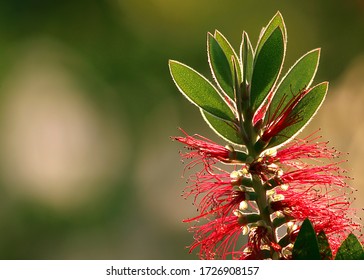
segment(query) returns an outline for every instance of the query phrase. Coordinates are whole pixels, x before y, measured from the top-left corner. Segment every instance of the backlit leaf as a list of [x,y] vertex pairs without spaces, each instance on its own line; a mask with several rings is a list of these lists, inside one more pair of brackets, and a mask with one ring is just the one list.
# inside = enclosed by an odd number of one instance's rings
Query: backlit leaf
[[295,242],[292,253],[292,258],[295,260],[320,260],[321,258],[315,231],[311,223],[308,219],[305,219],[302,225]]
[[244,144],[241,137],[233,123],[228,121],[217,118],[203,110],[201,110],[201,113],[203,117],[206,122],[210,127],[212,129],[221,137],[229,142],[240,145]]
[[[236,55],[235,51],[229,42],[220,32],[216,30],[214,34],[214,36],[216,40],[219,44],[223,50],[228,60],[230,67],[231,71],[233,68],[232,61],[232,57],[234,57],[235,61],[239,61],[237,54]],[[237,69],[238,75],[241,80],[242,74],[242,70],[240,64],[241,63],[238,63],[239,67]]]
[[242,42],[240,48],[240,59],[242,63],[243,67],[243,71],[246,83],[250,85],[252,76],[253,69],[254,55],[254,51],[253,49],[247,33],[243,31],[243,35]]
[[336,255],[335,260],[364,260],[364,252],[363,247],[354,234],[349,234],[349,235],[345,241],[340,246]]
[[227,57],[224,52],[220,45],[217,41],[212,34],[208,33],[208,54],[209,62],[213,77],[220,88],[228,96],[232,99],[234,98],[234,94],[232,74],[232,70]]
[[282,16],[280,12],[277,12],[267,25],[262,31],[259,37],[258,43],[255,52],[256,55],[261,51],[262,47],[277,27],[278,27],[282,30],[283,34],[284,44],[286,44],[287,38],[287,32],[285,24]]
[[251,96],[251,100],[252,110],[255,111],[263,102],[274,85],[277,79],[282,68],[285,52],[285,45],[283,37],[282,30],[278,26],[272,33],[262,46],[260,51],[255,55],[250,92]]
[[197,106],[208,112],[213,115],[219,118],[230,121],[234,121],[235,117],[233,113],[228,105],[215,87],[204,77],[196,71],[190,67],[181,63],[176,61],[170,60],[169,65],[171,74],[176,85],[182,94],[190,101]]
[[332,259],[332,252],[327,238],[323,230],[318,235],[317,237],[319,249],[322,261],[323,260],[327,260]]
[[301,91],[307,89],[311,84],[313,80],[317,70],[319,62],[320,49],[316,49],[307,53],[303,56],[291,67],[287,73],[282,79],[278,86],[276,91],[270,103],[269,110],[271,114],[277,110],[280,112],[278,105],[282,109],[291,99]]

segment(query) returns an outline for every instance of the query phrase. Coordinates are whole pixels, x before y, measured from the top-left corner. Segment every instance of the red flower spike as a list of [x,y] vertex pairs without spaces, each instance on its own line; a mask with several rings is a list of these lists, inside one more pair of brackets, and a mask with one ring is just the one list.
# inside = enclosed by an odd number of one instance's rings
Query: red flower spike
[[[197,249],[200,259],[292,259],[294,244],[303,221],[308,218],[311,222],[316,233],[323,231],[327,237],[334,255],[342,242],[350,232],[362,230],[362,226],[355,221],[355,210],[350,208],[351,204],[346,195],[351,190],[347,183],[346,171],[340,167],[340,152],[330,146],[314,133],[304,139],[282,142],[280,138],[292,140],[292,133],[301,126],[300,123],[311,118],[324,100],[327,90],[327,82],[308,88],[314,79],[319,61],[319,50],[312,51],[301,57],[290,69],[284,77],[278,77],[283,64],[284,55],[272,60],[266,58],[262,53],[280,43],[281,51],[286,49],[286,31],[282,16],[278,12],[262,32],[261,37],[267,40],[260,40],[254,51],[245,33],[241,48],[241,55],[239,59],[225,38],[218,32],[209,37],[209,63],[218,89],[203,76],[187,65],[171,60],[169,64],[172,77],[178,88],[190,102],[211,114],[211,118],[204,118],[207,123],[219,136],[235,143],[236,150],[231,146],[222,146],[197,134],[190,136],[182,130],[185,136],[171,138],[182,143],[190,150],[186,153],[180,153],[182,158],[191,160],[184,169],[199,168],[197,172],[189,176],[184,193],[185,198],[191,197],[199,212],[196,216],[182,221],[194,224],[189,230],[194,233],[194,241],[189,248],[191,252]],[[279,70],[276,77],[282,89],[292,85],[291,92],[283,96],[275,94],[277,89],[275,85],[270,85],[269,92],[258,93],[251,90],[259,88],[260,79],[252,79],[251,74],[256,71],[264,71],[264,65],[271,62],[273,68]],[[233,92],[229,89],[225,95],[227,76],[216,75],[229,66],[227,62],[220,64],[216,63],[223,52],[229,58],[233,54],[234,68],[232,80]],[[249,100],[261,101],[265,99],[256,110],[249,107]],[[272,146],[276,137],[279,149],[265,149]],[[307,70],[305,75],[298,77],[303,68]],[[220,42],[229,47],[221,49]],[[251,64],[258,59],[261,63]],[[297,88],[306,88],[301,90],[297,94]],[[280,28],[276,28],[277,21]]]

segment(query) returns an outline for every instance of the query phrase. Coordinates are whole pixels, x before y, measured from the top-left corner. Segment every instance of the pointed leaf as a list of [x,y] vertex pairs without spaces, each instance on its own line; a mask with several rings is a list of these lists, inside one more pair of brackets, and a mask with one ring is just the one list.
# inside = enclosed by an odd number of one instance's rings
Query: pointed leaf
[[[231,61],[231,57],[235,57],[234,58],[237,63],[239,61],[238,57],[233,48],[226,38],[218,31],[216,30],[214,34],[214,36],[216,40],[219,44],[221,48],[222,48],[229,63],[231,71],[233,68],[233,66]],[[237,69],[238,75],[241,80],[242,74],[242,70],[240,64],[241,63],[238,63],[239,67]]]
[[319,249],[322,261],[323,260],[328,260],[332,259],[332,252],[327,238],[323,230],[318,235],[317,237]]
[[268,39],[266,40],[259,53],[255,55],[254,67],[252,76],[251,89],[250,93],[251,97],[251,104],[254,112],[263,102],[274,85],[280,72],[282,68],[285,51],[285,45],[282,30],[278,26],[272,33]]
[[252,76],[253,68],[254,56],[254,52],[250,41],[247,33],[243,31],[243,37],[242,42],[240,48],[240,59],[242,63],[243,67],[243,71],[245,79],[246,84],[250,85]]
[[228,105],[220,95],[216,88],[204,77],[196,71],[190,67],[181,63],[176,61],[170,60],[169,65],[171,74],[176,85],[182,94],[192,103],[213,115],[219,118],[230,121],[234,121],[235,118],[233,113]]
[[363,247],[354,234],[349,234],[349,235],[345,241],[340,246],[336,255],[335,260],[364,260],[364,252]]
[[235,144],[242,145],[244,144],[241,137],[233,123],[228,121],[217,118],[212,115],[201,109],[201,113],[203,117],[206,122],[214,132],[222,138],[227,141]]
[[268,147],[272,147],[276,146],[281,145],[295,137],[312,119],[318,110],[321,106],[325,98],[328,88],[328,82],[323,82],[310,89],[307,93],[293,109],[291,114],[298,114],[302,118],[298,122],[287,127],[280,132],[277,136],[273,137],[268,146]]
[[238,62],[234,59],[236,58],[232,57],[233,73],[234,93],[234,100],[236,105],[236,109],[238,113],[238,122],[241,128],[241,125],[243,121],[243,117],[245,112],[243,112],[242,105],[242,87],[239,80],[237,69],[239,67],[237,64]]
[[[275,112],[278,108],[279,105],[282,110],[289,101],[297,94],[301,91],[308,88],[311,84],[317,71],[318,65],[319,63],[320,49],[316,49],[307,53],[303,56],[291,67],[287,73],[282,79],[280,83],[277,87],[276,91],[269,106],[269,110],[271,113]],[[280,110],[279,109],[277,113],[281,111]]]
[[222,91],[233,100],[234,97],[233,82],[231,68],[228,59],[225,54],[223,50],[215,38],[208,32],[208,58],[212,74],[216,82]]
[[256,55],[258,55],[262,48],[265,43],[277,27],[278,27],[282,30],[283,34],[284,43],[286,46],[287,36],[287,32],[285,24],[282,16],[280,12],[277,12],[275,16],[271,19],[267,26],[263,29],[259,37],[259,38],[255,52]]
[[295,241],[292,253],[292,258],[295,260],[319,260],[321,259],[317,240],[315,231],[311,223],[308,219],[305,219],[298,234],[296,241]]

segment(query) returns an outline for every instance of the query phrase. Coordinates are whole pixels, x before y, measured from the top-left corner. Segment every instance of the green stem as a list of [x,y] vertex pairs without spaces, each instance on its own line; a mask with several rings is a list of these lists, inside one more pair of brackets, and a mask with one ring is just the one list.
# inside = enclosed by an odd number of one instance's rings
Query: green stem
[[[236,69],[234,70],[235,74],[235,81],[236,98],[237,109],[240,115],[239,118],[239,126],[241,130],[243,139],[246,146],[249,157],[253,160],[258,160],[260,154],[264,149],[264,147],[256,146],[258,135],[256,130],[253,125],[254,112],[252,110],[250,99],[250,85],[246,78],[247,64],[247,56],[248,52],[247,48],[247,44],[244,44],[243,56],[243,79],[239,86],[236,83],[238,81],[237,76]],[[269,207],[269,203],[267,195],[267,190],[263,184],[260,176],[252,174],[252,186],[256,195],[256,202],[261,220],[268,230],[268,236],[273,243],[278,243],[277,237],[275,233],[275,227],[270,216],[271,212]],[[270,249],[270,257],[274,259],[274,251]],[[264,259],[266,256],[263,256]]]
[[[275,227],[271,219],[270,215],[271,213],[269,209],[269,202],[267,198],[267,195],[266,190],[263,185],[260,178],[256,175],[253,175],[253,187],[256,194],[256,201],[260,214],[262,220],[265,224],[267,227],[269,234],[268,236],[272,239],[271,241],[275,243],[278,243],[277,237],[275,233]],[[271,250],[271,256],[273,259],[273,253]]]

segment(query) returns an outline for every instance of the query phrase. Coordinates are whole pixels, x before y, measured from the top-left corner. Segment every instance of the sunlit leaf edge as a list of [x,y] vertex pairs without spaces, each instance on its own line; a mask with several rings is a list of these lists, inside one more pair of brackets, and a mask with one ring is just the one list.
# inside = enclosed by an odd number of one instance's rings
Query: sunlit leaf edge
[[[229,106],[223,97],[212,83],[202,75],[198,72],[189,66],[185,64],[175,60],[169,60],[169,67],[172,78],[179,91],[183,94],[186,99],[196,106],[203,109],[216,117],[230,121],[234,121],[235,117]],[[187,69],[192,73],[204,81],[214,92],[219,99],[214,99],[219,105],[220,103],[221,108],[212,107],[207,108],[205,105],[199,104],[194,100],[182,89],[177,81],[172,69],[172,65],[177,65],[181,66],[186,69]],[[212,108],[215,109],[216,110],[212,110]],[[221,113],[218,112],[223,112]]]
[[277,27],[280,27],[282,31],[285,46],[286,44],[287,46],[287,31],[285,23],[282,14],[278,11],[268,23],[261,31],[254,53],[257,55],[260,51],[262,47],[265,42],[270,36]]
[[292,252],[292,258],[295,260],[320,260],[321,258],[319,248],[315,231],[312,224],[307,217],[302,224],[294,245]]
[[[352,233],[350,233],[347,238],[343,241],[338,250],[335,257],[335,260],[364,260],[364,250],[363,246],[359,241],[357,237]],[[358,254],[354,256],[351,254],[348,255],[347,250],[347,248],[350,248],[358,250],[354,252],[354,253]]]
[[309,81],[306,83],[304,87],[300,88],[296,88],[294,92],[298,93],[298,90],[304,90],[308,89],[311,85],[314,79],[318,69],[320,56],[320,48],[316,48],[306,53],[297,60],[293,65],[281,79],[277,85],[275,90],[274,90],[272,98],[270,102],[270,110],[274,111],[274,109],[272,110],[271,108],[280,103],[280,106],[283,108],[289,100],[289,98],[288,97],[285,103],[281,103],[283,96],[283,95],[278,96],[278,94],[281,90],[282,84],[287,82],[287,79],[291,76],[293,71],[295,70],[298,65],[299,67],[301,62],[302,64],[306,58],[307,59],[309,56],[317,54],[316,64],[311,77]]
[[233,100],[234,96],[234,92],[233,83],[231,64],[228,59],[223,49],[220,44],[212,34],[208,32],[207,39],[207,47],[208,61],[212,76],[217,86],[224,95],[232,100]]
[[[233,129],[229,124],[229,122],[231,126],[233,123],[217,118],[200,108],[200,111],[202,116],[204,120],[211,129],[220,137],[224,140],[232,144],[237,145],[244,146],[244,141],[243,143],[242,138],[238,133],[238,132]],[[215,118],[216,121],[224,124],[225,128],[229,129],[232,133],[233,134],[229,133],[231,135],[229,136],[220,130],[213,124],[211,122],[208,117],[209,114],[211,118]]]
[[[242,64],[243,74],[245,78],[245,82],[248,84],[252,83],[251,82],[253,70],[253,66],[255,54],[255,52],[251,44],[248,34],[244,31],[242,37],[242,41],[240,45],[240,49],[239,52],[241,64]],[[244,60],[244,45],[247,44],[247,48],[248,52],[247,60],[249,59],[251,60],[247,61]],[[248,67],[249,67],[249,71],[248,72]],[[249,63],[249,65],[248,66],[248,61]]]
[[[220,31],[216,30],[215,29],[214,36],[215,38],[222,48],[228,60],[230,66],[232,70],[232,68],[231,55],[230,58],[227,53],[228,49],[233,57],[234,55],[235,60],[237,61],[239,66],[237,69],[239,76],[242,80],[242,68],[241,61],[239,61],[239,58],[237,54],[231,44],[227,39]],[[227,49],[224,48],[226,47]]]
[[[258,86],[254,85],[261,79],[255,80],[257,79],[255,74],[260,73],[256,71],[258,60],[260,63],[261,55],[261,50],[259,53],[255,52],[252,73],[250,90],[251,96],[251,102],[253,111],[259,111],[263,105],[264,106],[269,94],[276,86],[282,71],[285,59],[286,53],[286,42],[285,42],[282,29],[278,25],[270,35],[264,43],[262,49],[269,39],[273,38],[274,33],[278,30],[280,31],[279,34],[281,34],[283,50],[279,69],[275,73],[274,79],[269,83],[265,86],[265,90],[262,90],[259,94],[259,91],[253,95],[253,90]],[[276,52],[274,56],[277,56]]]

